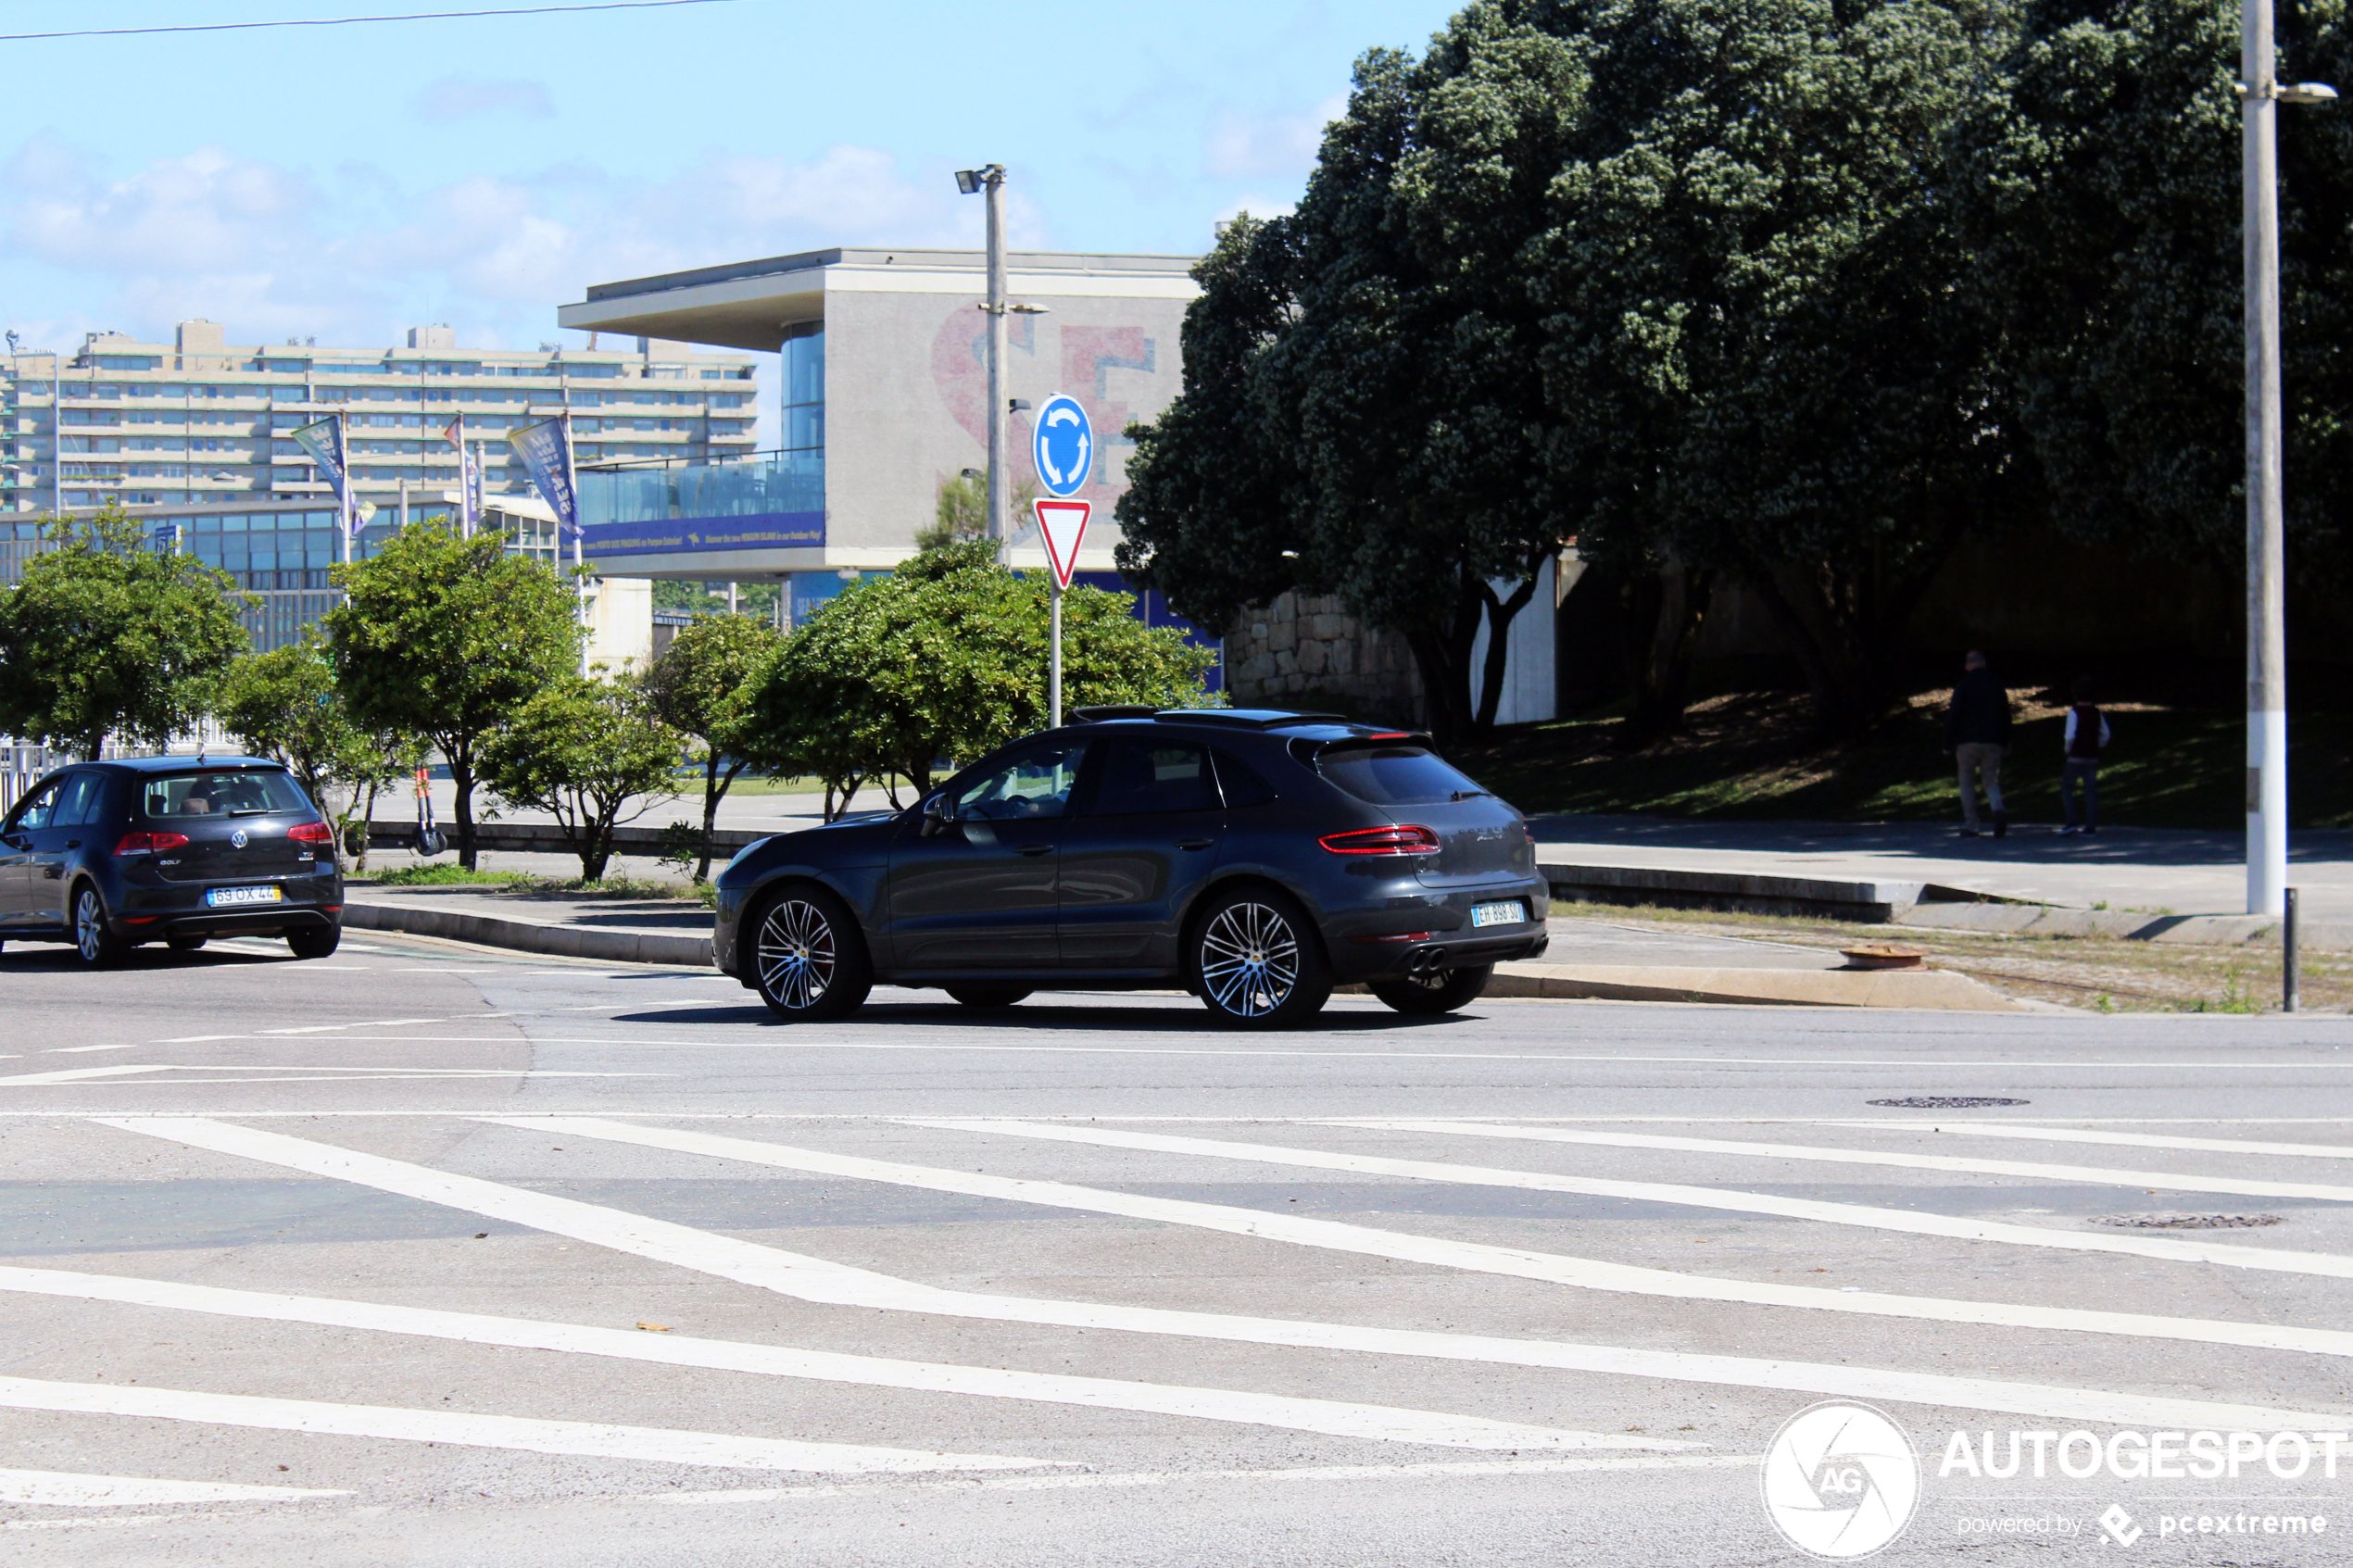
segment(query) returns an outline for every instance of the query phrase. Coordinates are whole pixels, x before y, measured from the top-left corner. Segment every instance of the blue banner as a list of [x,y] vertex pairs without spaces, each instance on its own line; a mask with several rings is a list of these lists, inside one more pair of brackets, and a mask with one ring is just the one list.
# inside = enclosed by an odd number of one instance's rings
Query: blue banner
[[825,513],[818,510],[653,520],[589,524],[583,531],[585,555],[595,558],[741,550],[823,548],[826,540]]
[[579,508],[573,478],[573,457],[567,416],[559,417],[510,432],[509,440],[522,458],[536,489],[554,512],[560,530],[577,533],[580,528]]
[[299,445],[325,477],[343,506],[345,516],[349,515],[346,478],[347,467],[342,415],[336,414],[290,432],[291,438]]

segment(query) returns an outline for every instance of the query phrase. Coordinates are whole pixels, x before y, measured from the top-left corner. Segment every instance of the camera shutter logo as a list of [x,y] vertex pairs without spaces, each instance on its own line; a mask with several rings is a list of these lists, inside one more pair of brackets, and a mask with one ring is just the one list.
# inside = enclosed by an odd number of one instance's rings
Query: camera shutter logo
[[1861,1558],[1880,1550],[1901,1536],[1912,1518],[1920,1489],[1919,1460],[1899,1426],[1876,1409],[1845,1401],[1827,1401],[1803,1410],[1782,1425],[1767,1450],[1759,1480],[1767,1514],[1790,1543],[1815,1556],[1841,1560]]

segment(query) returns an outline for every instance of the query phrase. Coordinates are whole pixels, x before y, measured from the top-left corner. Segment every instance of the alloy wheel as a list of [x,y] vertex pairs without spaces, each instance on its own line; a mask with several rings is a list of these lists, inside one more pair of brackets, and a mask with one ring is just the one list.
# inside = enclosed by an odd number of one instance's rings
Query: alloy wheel
[[94,964],[99,962],[104,953],[106,935],[102,908],[94,890],[84,887],[75,900],[75,937],[77,949],[83,961]]
[[1201,972],[1204,989],[1216,1007],[1239,1017],[1258,1017],[1273,1012],[1290,997],[1300,979],[1299,942],[1290,922],[1277,909],[1256,902],[1238,902],[1217,912],[1202,934]]
[[756,960],[763,987],[782,1007],[798,1011],[813,1006],[826,995],[834,982],[837,960],[836,933],[823,911],[808,901],[787,898],[774,906],[762,922],[756,947]]

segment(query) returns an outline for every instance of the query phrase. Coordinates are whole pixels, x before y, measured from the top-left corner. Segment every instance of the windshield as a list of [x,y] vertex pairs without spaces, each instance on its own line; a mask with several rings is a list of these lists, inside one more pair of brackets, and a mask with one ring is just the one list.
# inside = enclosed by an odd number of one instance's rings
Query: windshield
[[1399,746],[1368,748],[1352,747],[1324,752],[1315,762],[1320,774],[1356,798],[1376,805],[1428,805],[1488,795],[1478,785],[1434,754],[1417,746]]
[[145,783],[143,794],[145,815],[158,819],[273,813],[311,813],[311,806],[289,774],[282,771],[247,769],[196,771],[151,776]]

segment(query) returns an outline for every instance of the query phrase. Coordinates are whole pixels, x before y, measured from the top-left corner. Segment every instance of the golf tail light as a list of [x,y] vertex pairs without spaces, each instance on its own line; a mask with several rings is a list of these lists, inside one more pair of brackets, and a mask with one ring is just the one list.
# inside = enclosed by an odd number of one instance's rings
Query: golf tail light
[[113,852],[117,857],[158,853],[188,845],[190,841],[182,833],[168,832],[136,832],[125,835],[115,847]]
[[333,843],[333,832],[323,821],[298,824],[290,829],[288,834],[289,839],[296,843],[324,845]]
[[1438,854],[1441,847],[1437,835],[1428,827],[1417,825],[1395,825],[1343,832],[1322,836],[1317,842],[1329,852],[1344,855],[1413,856]]

